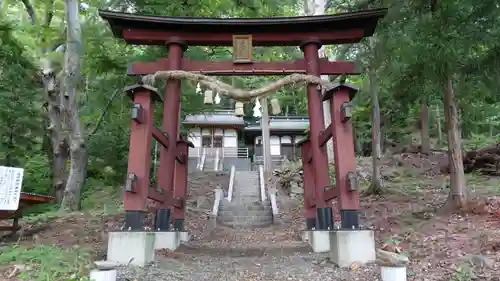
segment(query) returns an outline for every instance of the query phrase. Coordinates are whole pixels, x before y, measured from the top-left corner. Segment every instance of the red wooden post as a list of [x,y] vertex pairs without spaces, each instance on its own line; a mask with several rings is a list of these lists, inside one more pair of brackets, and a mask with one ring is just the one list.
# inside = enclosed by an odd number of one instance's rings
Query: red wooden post
[[153,100],[161,100],[160,96],[155,88],[143,85],[133,85],[125,88],[125,92],[133,99],[132,118],[127,178],[125,183],[124,208],[126,212],[125,227],[126,230],[143,230],[142,221],[144,213],[147,211],[146,200],[148,196],[148,191],[150,183],[150,173],[152,141],[152,134],[154,123],[153,117],[154,109]]
[[[317,85],[309,84],[307,87],[308,105],[308,109],[310,121],[310,136],[312,160],[312,164],[314,172],[317,215],[318,222],[317,229],[324,230],[333,229],[333,212],[331,207],[327,207],[323,194],[325,190],[330,184],[329,170],[326,147],[320,145],[319,140],[320,133],[324,128],[324,118],[321,97]],[[320,46],[319,42],[310,41],[302,45],[306,62],[306,69],[309,74],[319,76],[320,72],[319,67],[319,63],[318,50]]]
[[359,195],[356,168],[356,162],[353,135],[352,124],[350,120],[351,114],[351,108],[350,101],[357,89],[349,85],[341,85],[336,86],[329,90],[334,95],[330,98],[331,108],[333,145],[335,157],[336,188],[339,192],[339,206],[341,218],[341,227],[345,229],[359,228]]
[[315,190],[314,172],[311,164],[309,160],[310,153],[311,149],[311,143],[309,140],[305,140],[301,145],[302,160],[303,166],[304,188],[304,214],[306,222],[306,229],[311,230],[316,228],[316,210],[314,204],[313,204],[315,196]]
[[[176,161],[179,120],[179,115],[181,96],[181,81],[177,79],[168,79],[165,92],[162,128],[168,135],[168,148],[161,147],[160,152],[160,164],[158,176],[158,184],[161,190],[162,188],[168,196],[173,194],[174,186],[175,160]],[[168,47],[168,70],[179,70],[182,66],[181,64],[184,51],[183,46],[178,42],[169,42]],[[173,201],[167,198],[160,207],[157,213],[156,224],[155,228],[159,231],[168,231],[170,219],[170,208],[169,204]]]
[[182,139],[177,142],[177,149],[180,153],[179,158],[175,164],[175,184],[173,194],[174,202],[177,202],[173,206],[173,212],[172,216],[173,220],[173,229],[176,231],[184,231],[185,209],[185,203],[187,199],[188,183],[187,177],[188,175],[188,159],[189,147],[194,147],[194,145],[190,142]]

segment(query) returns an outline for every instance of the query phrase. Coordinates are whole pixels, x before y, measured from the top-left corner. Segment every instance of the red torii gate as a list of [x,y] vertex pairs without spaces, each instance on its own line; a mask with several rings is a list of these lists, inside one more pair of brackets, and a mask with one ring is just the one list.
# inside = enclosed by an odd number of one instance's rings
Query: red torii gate
[[[386,15],[387,9],[378,9],[351,13],[330,15],[280,18],[238,19],[221,19],[148,16],[100,10],[100,16],[109,22],[115,37],[124,39],[127,44],[167,46],[169,58],[151,62],[136,63],[129,66],[127,74],[137,76],[152,74],[158,71],[180,70],[208,75],[286,75],[294,73],[305,73],[317,76],[324,75],[359,75],[353,62],[338,61],[334,62],[318,58],[318,50],[323,45],[356,43],[373,34],[379,19]],[[126,91],[134,101],[127,182],[125,186],[124,206],[126,213],[126,230],[142,230],[143,214],[147,211],[146,200],[151,199],[161,203],[156,215],[155,230],[168,232],[172,208],[173,229],[182,231],[184,223],[184,205],[187,189],[187,162],[188,148],[191,144],[179,137],[181,84],[179,80],[170,79],[167,83],[165,96],[163,100],[155,88],[139,84],[127,87]],[[349,102],[357,89],[348,85],[332,85],[322,97],[316,85],[310,84],[307,89],[310,124],[310,138],[302,143],[305,184],[305,214],[308,229],[333,230],[333,211],[328,202],[337,196],[340,200],[342,228],[351,229],[358,227],[359,194],[356,189],[355,160]],[[250,46],[299,46],[304,53],[304,59],[281,62],[251,62],[251,54],[240,61],[201,62],[182,57],[189,46],[231,46],[243,37]],[[150,187],[149,177],[152,136],[161,144],[158,187]],[[336,187],[331,189],[325,143],[332,137],[334,146],[336,171]],[[153,126],[153,101],[164,102],[162,129]],[[331,101],[332,124],[325,129],[323,116],[322,101]]]

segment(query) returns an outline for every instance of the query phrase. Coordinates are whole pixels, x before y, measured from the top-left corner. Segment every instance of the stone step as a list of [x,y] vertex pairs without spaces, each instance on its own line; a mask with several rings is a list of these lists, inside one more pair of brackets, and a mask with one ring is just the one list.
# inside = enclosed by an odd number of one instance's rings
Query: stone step
[[234,191],[233,194],[233,198],[234,196],[247,197],[251,197],[260,198],[260,193],[256,192],[248,191]]
[[245,192],[260,193],[260,188],[256,187],[257,186],[252,186],[246,183],[245,184],[237,185],[235,186],[233,192]]
[[234,189],[233,194],[239,194],[253,196],[260,196],[260,192],[251,190],[235,190]]
[[265,220],[272,220],[273,218],[273,213],[270,211],[259,211],[239,210],[233,210],[229,211],[220,211],[219,215],[219,219],[224,220],[234,220],[235,218],[242,217],[258,217]]
[[238,180],[236,181],[235,182],[235,189],[240,189],[244,190],[249,189],[253,190],[254,189],[259,190],[260,188],[259,182],[258,181],[248,180]]
[[240,196],[234,196],[234,193],[233,195],[232,202],[244,202],[251,203],[255,202],[261,204],[267,204],[266,200],[267,201],[270,202],[270,201],[266,199],[263,203],[261,200],[260,194],[259,196],[254,195]]
[[234,181],[235,179],[235,182],[241,181],[245,181],[260,182],[259,178],[257,177],[239,177],[235,176]]
[[223,208],[233,208],[248,207],[262,207],[266,208],[271,206],[270,201],[267,200],[263,202],[259,201],[261,200],[255,201],[250,201],[232,200],[231,202],[227,201],[222,201],[220,205]]
[[243,180],[239,181],[235,181],[234,189],[243,190],[260,190],[260,188],[259,183],[251,180]]
[[252,188],[234,188],[233,192],[236,193],[247,193],[256,194],[260,194],[260,189],[254,188],[256,189]]
[[266,227],[272,225],[273,221],[271,216],[271,218],[267,217],[260,217],[256,218],[254,217],[236,216],[238,217],[225,218],[221,218],[217,220],[218,223],[224,226],[232,227],[237,228],[249,228]]
[[237,194],[233,193],[233,200],[237,201],[241,199],[245,199],[245,201],[251,201],[260,202],[261,200],[261,199],[260,195],[256,194],[240,194],[242,193]]
[[234,206],[228,207],[224,207],[220,206],[219,208],[219,212],[230,212],[234,211],[237,212],[241,210],[244,210],[248,212],[254,211],[257,212],[268,212],[272,213],[272,207],[270,206],[244,206],[232,207]]
[[222,226],[224,227],[236,229],[253,229],[266,228],[272,225],[272,222],[270,222],[255,224],[250,225],[246,224],[237,224],[222,222],[217,222],[217,224]]
[[220,205],[219,207],[219,211],[228,210],[228,211],[235,210],[239,210],[244,209],[250,211],[267,211],[271,210],[272,212],[272,206],[270,205],[256,205],[252,204],[242,205],[232,205],[227,204],[229,205]]
[[244,176],[257,176],[258,178],[259,174],[257,171],[256,171],[237,171],[236,170],[235,175]]
[[235,178],[236,180],[241,179],[250,179],[259,180],[260,178],[260,176],[258,175],[247,175],[235,174]]
[[221,204],[225,204],[244,205],[269,205],[271,204],[269,200],[267,200],[263,202],[261,202],[260,198],[248,197],[233,197],[232,201],[230,202],[227,201]]
[[[273,219],[273,217],[271,213],[263,213],[261,216],[259,211],[255,213],[251,213],[235,215],[231,215],[230,213],[222,213],[220,216],[219,214],[217,219],[223,221],[235,221],[248,222],[250,223],[256,221],[268,221]],[[225,214],[230,214],[228,215],[223,215]]]
[[243,183],[235,185],[234,190],[235,192],[240,191],[258,192],[260,192],[260,188],[259,187],[255,185],[255,186],[250,184],[246,182],[244,183]]

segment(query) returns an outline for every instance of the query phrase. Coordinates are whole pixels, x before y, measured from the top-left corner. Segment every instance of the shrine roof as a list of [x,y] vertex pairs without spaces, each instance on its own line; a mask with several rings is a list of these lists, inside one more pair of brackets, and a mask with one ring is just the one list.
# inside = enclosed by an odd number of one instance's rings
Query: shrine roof
[[[269,118],[269,129],[272,131],[287,131],[304,132],[309,126],[309,118],[306,116],[291,116],[287,117],[283,116],[274,116]],[[257,123],[249,124],[243,129],[248,132],[252,131],[260,132],[261,130],[260,119]]]
[[216,111],[212,113],[199,114],[195,115],[189,115],[185,117],[184,124],[201,125],[231,125],[244,126],[245,123],[242,117],[235,116],[233,111]]
[[[359,38],[348,40],[344,42],[324,42],[324,44],[357,42],[363,37],[369,37],[373,34],[379,19],[385,16],[387,9],[375,9],[355,12],[328,15],[266,18],[211,18],[177,17],[143,15],[101,10],[99,12],[100,16],[109,23],[115,37],[125,39],[128,43],[137,44],[159,44],[159,42],[134,39],[124,36],[124,31],[129,32],[133,30],[151,32],[211,34],[280,34],[284,33],[289,34],[301,33],[340,32],[350,31],[354,29],[361,30],[362,34]],[[257,41],[255,45],[270,45],[277,42],[270,42],[261,44]]]

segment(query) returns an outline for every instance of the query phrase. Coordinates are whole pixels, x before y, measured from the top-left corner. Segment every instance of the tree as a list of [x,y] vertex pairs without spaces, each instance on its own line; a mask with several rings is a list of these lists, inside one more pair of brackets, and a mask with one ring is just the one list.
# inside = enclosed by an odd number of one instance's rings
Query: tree
[[372,116],[371,120],[372,124],[372,182],[370,187],[365,194],[383,194],[382,181],[382,177],[379,162],[382,156],[381,147],[381,140],[380,117],[380,108],[377,89],[377,82],[376,71],[373,67],[369,67],[367,71],[368,72],[369,86],[369,90],[371,99],[372,107]]
[[61,93],[64,107],[64,115],[67,121],[66,126],[68,126],[71,165],[62,203],[60,208],[73,211],[80,209],[80,194],[86,179],[87,167],[88,159],[85,141],[84,130],[81,124],[79,113],[78,96],[78,86],[81,79],[81,68],[83,52],[83,46],[81,32],[79,0],[65,0],[65,18],[67,25],[66,29],[67,31],[66,46]]

